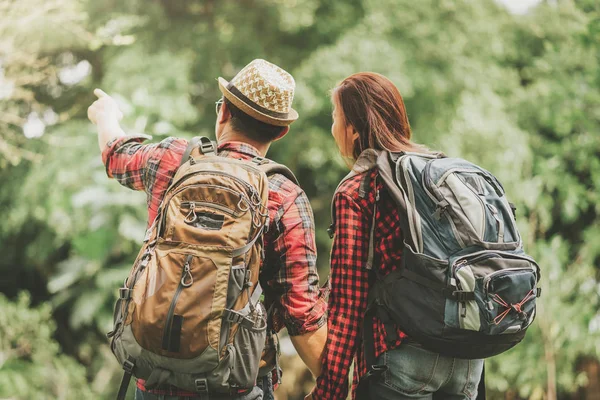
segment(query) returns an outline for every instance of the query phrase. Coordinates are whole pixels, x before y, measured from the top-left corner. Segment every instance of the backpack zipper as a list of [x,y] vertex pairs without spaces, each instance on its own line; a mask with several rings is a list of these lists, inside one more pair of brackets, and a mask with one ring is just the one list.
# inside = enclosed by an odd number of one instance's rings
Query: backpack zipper
[[188,255],[182,270],[181,278],[172,300],[168,311],[167,318],[164,330],[163,337],[163,341],[162,346],[164,350],[168,350],[171,342],[171,329],[173,317],[176,305],[181,293],[183,289],[192,285],[193,283],[193,277],[191,273],[190,263],[193,256],[192,255]]
[[[197,184],[188,186],[188,188],[198,186],[218,187],[223,189],[223,190],[238,194],[245,200],[248,205],[250,205],[252,201],[251,199],[255,196],[259,197],[258,193],[254,187],[250,184],[230,174],[219,171],[202,171],[189,175],[185,178],[177,182],[173,187],[174,188],[182,182],[187,179],[198,174],[207,173],[221,175],[228,177],[242,184],[249,190],[250,194],[250,201],[245,197],[243,193],[237,193],[224,187],[216,185],[204,184]],[[185,188],[176,191],[171,195],[168,202],[161,204],[160,211],[162,214],[159,226],[157,228],[158,230],[157,237],[159,237],[165,222],[166,217],[166,213],[164,211],[166,207],[173,197],[185,189]],[[166,200],[166,194],[165,197]]]
[[[485,289],[486,295],[486,297],[489,292],[489,284],[491,280],[492,279],[502,274],[503,273],[510,272],[523,271],[527,271],[531,272],[535,275],[537,274],[533,268],[506,268],[508,269],[504,269],[497,271],[496,271],[488,275],[484,278],[483,285]],[[537,283],[537,278],[536,281]]]
[[[200,171],[197,171],[193,173],[186,175],[176,182],[172,184],[170,190],[172,190],[179,185],[184,181],[196,175],[203,174],[215,174],[225,176],[231,178],[236,181],[240,183],[244,186],[249,189],[249,192],[256,191],[254,187],[249,183],[231,174],[222,171],[212,170],[204,170]],[[249,171],[261,173],[262,171],[259,170],[244,164],[240,164],[229,160],[220,160],[220,162],[228,163],[238,165],[243,168]],[[209,160],[197,161],[199,162],[209,162]]]
[[197,207],[204,207],[213,208],[235,217],[235,213],[233,212],[228,208],[223,206],[216,203],[206,202],[191,201],[181,202],[181,206],[187,208],[192,206]]

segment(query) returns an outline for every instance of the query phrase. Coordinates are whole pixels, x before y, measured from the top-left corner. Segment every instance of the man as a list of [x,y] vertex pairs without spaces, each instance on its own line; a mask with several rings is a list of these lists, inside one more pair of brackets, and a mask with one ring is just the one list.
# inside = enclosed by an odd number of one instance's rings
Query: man
[[[261,285],[265,288],[265,302],[274,305],[272,323],[275,331],[285,326],[299,355],[315,376],[320,374],[320,359],[326,339],[326,303],[319,286],[319,279],[316,267],[316,252],[313,215],[306,195],[296,184],[281,174],[269,175],[269,229],[264,238],[266,255],[260,276]],[[291,107],[295,85],[292,75],[265,60],[254,60],[243,69],[229,82],[222,78],[218,80],[223,97],[216,105],[217,116],[215,131],[220,156],[246,160],[265,156],[272,142],[281,138],[289,131],[289,125],[298,118],[297,112]],[[94,92],[99,98],[88,108],[88,117],[98,128],[98,141],[108,176],[129,188],[147,192],[148,226],[152,224],[168,187],[181,162],[188,143],[185,139],[170,137],[157,144],[140,144],[149,137],[145,135],[126,136],[119,125],[122,115],[115,101],[98,88]],[[148,392],[142,380],[138,380],[136,399],[154,399],[156,395],[194,397],[194,393],[171,387],[162,387]],[[270,389],[260,382],[267,398]]]

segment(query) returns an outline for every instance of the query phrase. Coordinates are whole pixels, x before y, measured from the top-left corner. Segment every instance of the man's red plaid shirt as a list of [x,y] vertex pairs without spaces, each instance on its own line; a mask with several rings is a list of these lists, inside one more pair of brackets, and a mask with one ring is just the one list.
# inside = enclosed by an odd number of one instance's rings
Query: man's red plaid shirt
[[[261,283],[264,289],[267,303],[274,302],[273,328],[279,331],[284,325],[291,336],[302,334],[316,330],[326,323],[327,305],[319,285],[319,278],[316,267],[316,250],[313,213],[306,195],[296,184],[280,174],[269,176],[269,200],[268,205],[270,221],[269,229],[264,239],[266,256],[261,273]],[[145,135],[124,136],[108,143],[102,154],[102,160],[106,167],[107,175],[130,189],[145,191],[147,195],[148,217],[148,227],[153,222],[166,191],[180,163],[188,143],[186,139],[168,138],[156,144],[140,144],[150,136]],[[245,143],[237,142],[227,142],[219,145],[217,153],[221,156],[248,160],[260,155],[255,148]],[[194,396],[191,392],[158,390],[155,394],[166,394],[180,396]],[[144,391],[143,381],[138,380],[138,387]]]
[[[346,399],[348,391],[348,378],[351,362],[355,360],[352,389],[354,398],[358,377],[367,372],[360,332],[363,325],[363,317],[367,304],[369,274],[365,266],[367,262],[370,233],[377,190],[381,196],[377,204],[376,225],[374,231],[374,268],[378,268],[382,274],[386,275],[400,266],[403,239],[397,207],[382,183],[376,179],[378,170],[374,169],[352,177],[343,183],[334,197],[335,235],[331,256],[331,290],[329,300],[328,323],[328,335],[323,362],[323,371],[317,381],[313,396],[315,400],[333,400]],[[405,334],[397,329],[397,340],[389,347],[385,341],[385,328],[378,318],[373,318],[376,358],[386,351],[399,346]],[[370,174],[370,186],[364,199],[359,196],[359,188],[366,174]]]

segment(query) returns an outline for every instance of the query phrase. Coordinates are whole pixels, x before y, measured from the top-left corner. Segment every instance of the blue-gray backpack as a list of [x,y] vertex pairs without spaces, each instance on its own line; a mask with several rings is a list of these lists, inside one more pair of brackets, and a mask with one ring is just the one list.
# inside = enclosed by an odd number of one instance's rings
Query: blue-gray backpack
[[[349,177],[376,167],[380,179],[397,204],[404,238],[401,267],[384,277],[373,267],[373,227],[367,267],[372,271],[368,305],[363,332],[366,360],[372,367],[374,356],[371,316],[377,315],[386,326],[389,343],[396,341],[394,324],[425,348],[448,356],[466,359],[478,359],[493,356],[512,348],[522,340],[536,313],[536,298],[541,294],[538,285],[540,274],[538,263],[524,252],[514,215],[514,207],[507,200],[503,186],[489,171],[462,159],[446,157],[440,154],[393,153],[368,150],[361,155]],[[360,195],[364,197],[369,186],[365,178],[361,184]]]

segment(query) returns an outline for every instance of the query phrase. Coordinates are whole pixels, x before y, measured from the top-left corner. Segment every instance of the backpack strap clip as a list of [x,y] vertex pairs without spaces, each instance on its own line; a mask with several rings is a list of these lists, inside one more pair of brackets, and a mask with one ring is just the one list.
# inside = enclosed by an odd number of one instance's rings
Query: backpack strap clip
[[335,231],[335,224],[332,223],[327,230],[328,236],[329,234],[330,239],[333,239]]
[[452,294],[452,298],[453,296],[455,300],[459,302],[463,302],[468,301],[475,300],[475,293],[471,291],[453,291]]
[[227,309],[223,311],[223,316],[226,321],[233,324],[239,324],[245,328],[250,329],[254,327],[254,321],[242,314],[233,310]]
[[133,291],[133,289],[129,289],[128,287],[121,287],[123,288],[119,288],[119,298],[122,300],[127,300],[131,298]]
[[199,378],[194,381],[196,391],[200,393],[208,393],[208,384],[206,379],[204,378]]
[[263,165],[269,163],[269,160],[263,157],[259,156],[255,156],[251,161],[257,165]]
[[210,139],[204,136],[203,136],[199,138],[200,144],[199,148],[203,155],[208,155],[215,154],[216,152],[214,144]]
[[135,363],[134,363],[132,358],[130,356],[128,359],[123,362],[123,367],[124,371],[130,374],[132,374],[135,366]]

